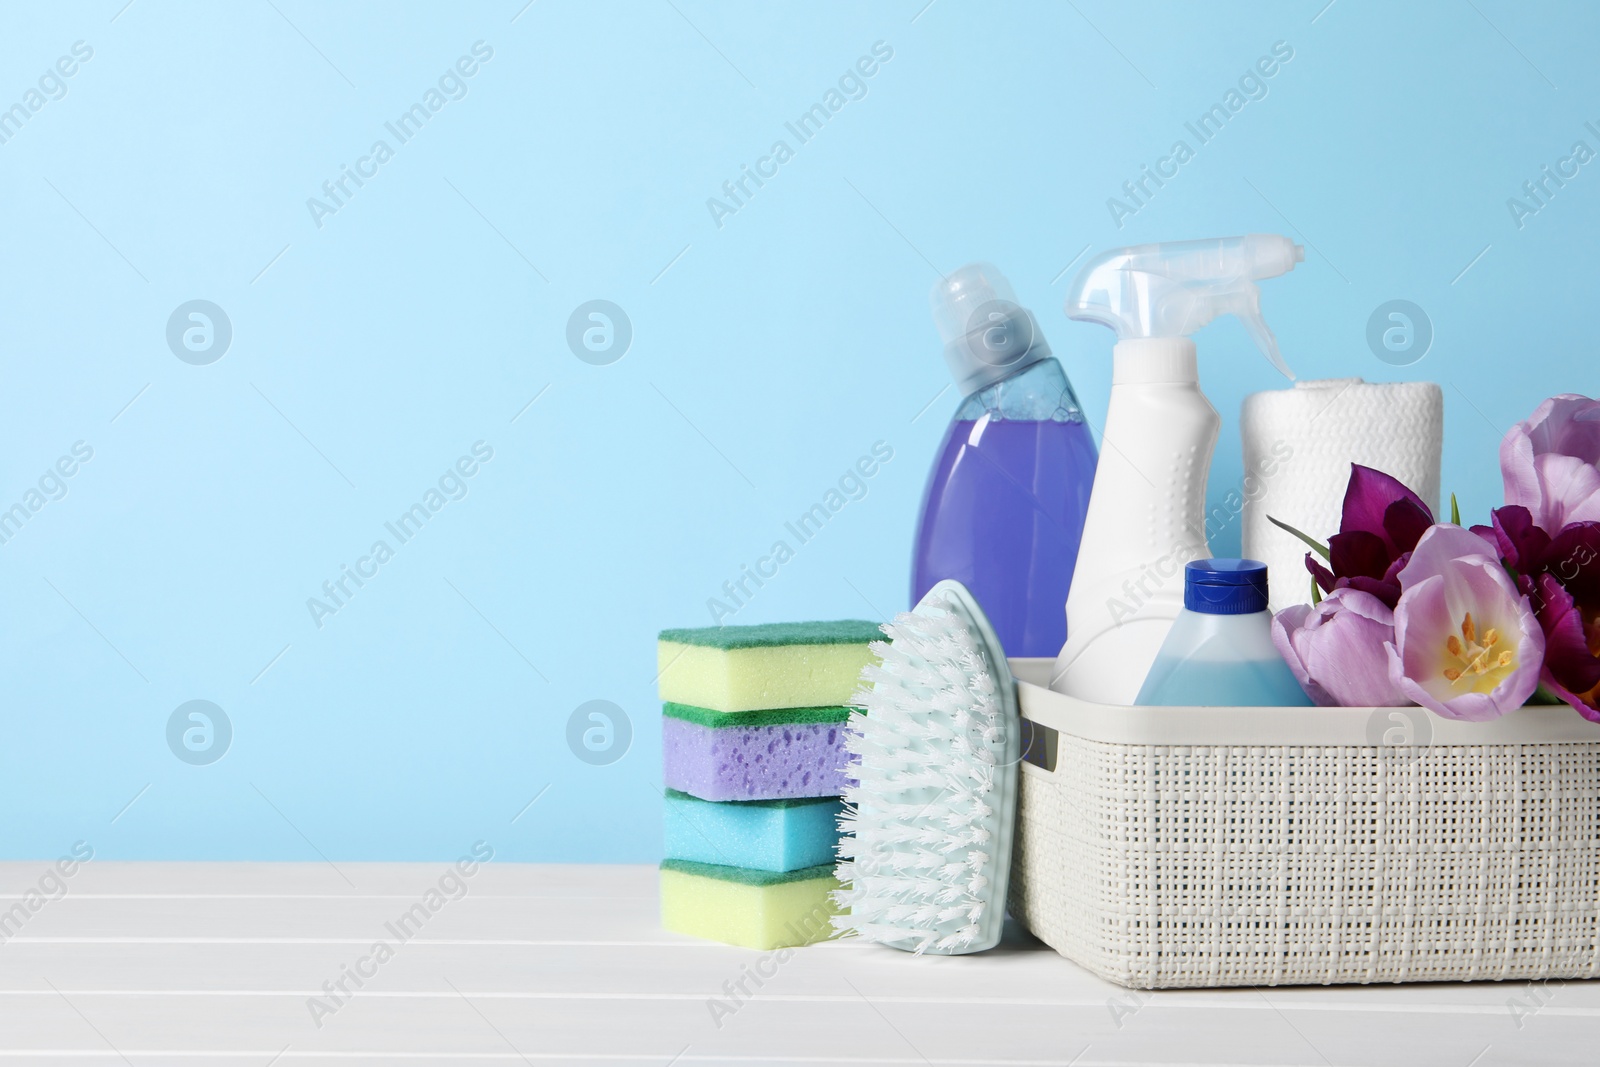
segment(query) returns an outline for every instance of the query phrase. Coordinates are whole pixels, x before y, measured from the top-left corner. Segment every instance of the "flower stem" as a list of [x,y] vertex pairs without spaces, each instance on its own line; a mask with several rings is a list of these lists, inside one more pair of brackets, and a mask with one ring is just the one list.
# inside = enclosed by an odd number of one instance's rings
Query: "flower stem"
[[1318,542],[1305,533],[1269,515],[1268,519],[1276,526],[1300,539],[1326,560],[1331,560],[1330,551],[1328,547]]

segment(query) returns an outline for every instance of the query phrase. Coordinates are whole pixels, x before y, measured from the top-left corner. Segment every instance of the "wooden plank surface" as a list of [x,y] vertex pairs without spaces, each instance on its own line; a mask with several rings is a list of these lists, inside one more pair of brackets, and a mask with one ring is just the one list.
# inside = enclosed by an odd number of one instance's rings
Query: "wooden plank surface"
[[[1103,982],[1019,933],[993,953],[963,958],[919,958],[850,941],[813,946],[778,964],[760,953],[667,934],[657,925],[654,869],[487,864],[467,879],[449,880],[447,864],[118,864],[93,862],[36,897],[47,864],[0,863],[0,1064],[415,1064],[482,1063],[854,1065],[878,1064],[1247,1065],[1254,1067],[1494,1067],[1501,1064],[1594,1064],[1600,1056],[1600,982],[1494,983],[1133,993]],[[348,976],[381,939],[394,953],[357,984]],[[409,910],[431,890],[441,891],[425,920]],[[757,986],[749,975],[759,962],[769,975]],[[394,932],[408,911],[414,918],[401,939]]]

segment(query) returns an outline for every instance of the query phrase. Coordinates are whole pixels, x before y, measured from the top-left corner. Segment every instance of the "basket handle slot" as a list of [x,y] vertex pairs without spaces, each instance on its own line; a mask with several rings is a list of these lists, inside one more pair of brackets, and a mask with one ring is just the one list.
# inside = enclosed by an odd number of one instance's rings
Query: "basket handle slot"
[[1059,739],[1059,732],[1055,729],[1036,722],[1024,716],[1021,719],[1022,743],[1022,760],[1049,772],[1054,772],[1057,766]]

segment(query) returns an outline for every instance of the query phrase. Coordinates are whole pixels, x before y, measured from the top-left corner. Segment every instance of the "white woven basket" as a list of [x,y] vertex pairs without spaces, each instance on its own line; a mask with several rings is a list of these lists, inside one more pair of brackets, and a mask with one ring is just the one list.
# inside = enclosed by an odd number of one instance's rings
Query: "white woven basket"
[[1491,723],[1453,723],[1418,709],[1126,708],[1088,704],[1047,690],[1050,660],[1013,660],[1030,747],[1021,778],[1020,815],[1009,902],[1013,915],[1054,949],[1104,978],[1134,988],[1595,977],[1600,971],[1600,729],[1565,707],[1528,707]]

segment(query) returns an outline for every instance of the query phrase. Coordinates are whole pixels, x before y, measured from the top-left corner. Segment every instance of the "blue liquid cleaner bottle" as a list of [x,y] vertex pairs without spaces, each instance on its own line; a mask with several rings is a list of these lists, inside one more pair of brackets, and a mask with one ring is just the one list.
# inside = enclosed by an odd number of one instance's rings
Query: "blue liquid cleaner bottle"
[[1296,707],[1313,705],[1275,647],[1271,637],[1266,564],[1249,559],[1204,559],[1188,563],[1185,570],[1184,608],[1179,612],[1136,698],[1136,704],[1151,706],[1271,706]]
[[1042,337],[1032,313],[1016,304],[1010,284],[991,264],[971,264],[936,284],[932,296],[934,318],[945,344],[945,358],[965,399],[949,426],[925,490],[918,527],[911,583],[912,602],[917,602],[938,580],[955,579],[969,588],[989,618],[1008,656],[1053,657],[1065,641],[1066,621],[1061,606],[1070,587],[1097,462],[1096,449],[1072,386]]

